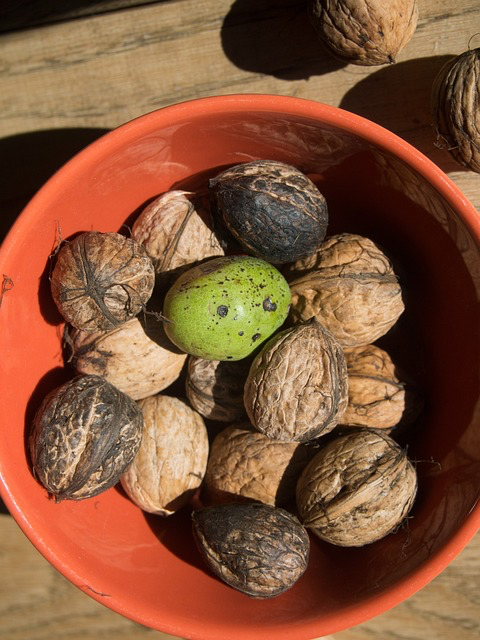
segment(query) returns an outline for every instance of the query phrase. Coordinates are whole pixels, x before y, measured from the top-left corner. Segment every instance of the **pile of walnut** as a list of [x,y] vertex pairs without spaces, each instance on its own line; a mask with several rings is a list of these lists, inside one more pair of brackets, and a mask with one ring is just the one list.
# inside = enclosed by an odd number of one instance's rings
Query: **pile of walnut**
[[[139,215],[128,238],[116,233],[86,232],[60,246],[51,275],[51,293],[66,322],[65,341],[73,374],[70,381],[50,393],[37,411],[29,441],[34,474],[56,500],[90,498],[120,482],[129,499],[144,511],[166,517],[182,508],[192,508],[192,534],[207,565],[224,582],[254,598],[274,597],[291,587],[308,567],[310,532],[326,543],[343,546],[363,546],[397,530],[412,506],[417,490],[416,471],[391,431],[415,416],[416,395],[398,372],[388,353],[373,343],[388,332],[404,310],[401,286],[385,253],[369,239],[349,232],[325,237],[329,217],[325,200],[315,185],[297,169],[275,161],[255,161],[234,167],[209,182],[210,200],[180,190],[162,194]],[[290,285],[291,305],[287,321],[243,360],[210,360],[182,352],[165,337],[161,313],[163,296],[179,275],[196,263],[234,252],[261,256],[264,245]],[[292,261],[292,236],[299,258]]]

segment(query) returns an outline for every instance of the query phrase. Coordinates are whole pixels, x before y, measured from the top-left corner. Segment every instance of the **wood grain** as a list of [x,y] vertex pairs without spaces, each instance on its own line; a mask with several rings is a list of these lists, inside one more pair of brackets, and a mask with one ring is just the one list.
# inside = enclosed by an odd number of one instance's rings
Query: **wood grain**
[[[462,170],[446,152],[437,147],[430,112],[430,86],[444,60],[480,43],[480,36],[469,41],[480,28],[480,3],[476,0],[424,0],[419,3],[420,17],[417,31],[394,65],[368,68],[341,64],[322,50],[307,19],[304,0],[122,0],[83,2],[5,2],[0,10],[0,180],[0,239],[31,196],[65,160],[104,132],[146,112],[183,100],[212,95],[253,92],[298,96],[341,107],[370,118],[408,140],[446,171],[476,208],[480,210],[480,175]],[[5,512],[0,514],[0,639],[11,640],[95,640],[102,638],[165,639],[173,637],[142,627],[110,611],[75,588],[53,568],[28,541],[10,516]],[[397,607],[359,626],[331,636],[336,640],[472,640],[480,638],[480,533],[467,547],[432,583]],[[5,11],[14,7],[27,9],[23,15]]]
[[479,175],[461,169],[447,152],[437,148],[430,111],[430,85],[445,60],[467,48],[480,20],[480,5],[477,0],[442,1],[425,0],[421,4],[419,25],[413,38],[400,55],[396,64],[383,67],[360,67],[339,63],[322,50],[307,19],[304,0],[235,0],[183,0],[150,4],[23,31],[0,34],[1,53],[0,62],[0,139],[39,131],[54,132],[79,128],[109,129],[148,111],[176,102],[203,96],[241,92],[275,93],[313,99],[361,114],[392,130],[420,149],[450,175],[476,207],[480,208]]
[[[170,640],[173,636],[146,628],[122,617],[81,592],[56,571],[38,552],[22,533],[10,515],[0,514],[0,622],[0,638],[7,640],[97,640],[103,638],[122,640]],[[393,609],[356,627],[330,636],[328,640],[476,640],[480,637],[480,533],[438,577],[416,594]]]
[[157,632],[132,622],[113,612],[87,596],[70,583],[44,559],[21,532],[11,516],[1,514],[0,519],[1,542],[0,549],[0,569],[2,577],[0,584],[0,638],[7,640],[87,640],[97,640],[101,638],[121,640],[146,640],[150,638],[166,640],[174,636]]
[[25,29],[48,24],[115,11],[153,3],[163,2],[167,0],[63,0],[59,2],[55,0],[3,0],[0,9],[0,32],[6,32],[21,29]]

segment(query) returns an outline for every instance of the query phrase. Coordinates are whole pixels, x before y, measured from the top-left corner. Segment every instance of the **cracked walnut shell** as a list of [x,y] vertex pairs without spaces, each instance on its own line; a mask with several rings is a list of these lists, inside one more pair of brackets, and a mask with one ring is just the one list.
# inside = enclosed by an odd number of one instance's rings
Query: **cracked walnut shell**
[[269,598],[276,597],[290,588],[296,583],[306,570],[309,558],[310,544],[308,533],[295,516],[283,509],[269,505],[258,503],[234,503],[211,506],[194,511],[192,515],[192,523],[195,542],[206,564],[217,577],[230,586],[251,597],[258,598]]
[[437,145],[441,148],[446,148],[450,153],[460,164],[473,171],[480,173],[480,111],[478,106],[480,99],[480,48],[466,51],[449,61],[442,67],[434,80],[432,88],[432,101],[433,115],[437,136]]
[[416,472],[405,451],[388,435],[371,429],[359,429],[337,437],[324,446],[307,465],[301,474],[296,487],[297,505],[302,523],[321,539],[339,546],[361,546],[372,543],[392,532],[401,524],[413,505],[417,488]]
[[245,386],[244,401],[248,416],[255,427],[270,438],[285,441],[308,441],[327,433],[335,427],[346,406],[348,384],[345,357],[335,338],[314,317],[308,321],[283,330],[270,339],[253,361]]
[[290,313],[293,322],[302,322],[314,316],[333,335],[344,348],[370,344],[388,332],[404,311],[402,291],[390,260],[370,239],[354,234],[343,233],[329,237],[316,254],[291,266],[290,274],[294,279],[290,283],[292,302]]
[[216,435],[211,446],[202,492],[202,499],[206,504],[239,501],[257,501],[278,506],[285,506],[295,495],[296,482],[300,473],[312,456],[315,450],[307,444],[277,441],[267,437],[246,423],[230,425]]
[[202,417],[179,398],[160,394],[143,399],[138,402],[144,418],[144,438],[137,454],[121,478],[121,484],[130,499],[144,511],[164,516],[169,516],[188,503],[202,482],[206,469],[208,454],[208,434]]
[[76,328],[86,331],[105,331],[116,327],[136,316],[145,306],[152,294],[155,281],[155,276],[153,264],[142,245],[129,238],[113,232],[104,233],[92,231],[83,233],[68,242],[59,250],[51,277],[51,293],[60,312],[66,321]]
[[132,398],[138,400],[159,393],[179,378],[187,356],[181,352],[167,339],[161,322],[151,316],[147,316],[134,318],[107,332],[87,332],[74,329],[66,332],[66,341],[72,352],[71,359],[77,373],[84,373],[100,375]]
[[310,14],[311,20],[321,42],[334,56],[345,62],[365,66],[389,64],[394,63],[397,55],[411,39],[416,29],[418,18],[417,0],[310,0]]
[[29,438],[30,455],[35,476],[58,501],[63,499],[80,500],[95,496],[116,484],[120,477],[139,449],[143,431],[143,416],[137,405],[132,399],[99,376],[91,375],[80,375],[55,389],[46,396],[35,416]]

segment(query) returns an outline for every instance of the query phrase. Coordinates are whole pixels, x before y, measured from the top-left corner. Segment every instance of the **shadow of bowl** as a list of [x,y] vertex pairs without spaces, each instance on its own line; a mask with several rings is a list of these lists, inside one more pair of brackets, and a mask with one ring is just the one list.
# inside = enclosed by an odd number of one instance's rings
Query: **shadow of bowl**
[[409,60],[382,67],[361,80],[345,94],[339,106],[344,109],[372,120],[400,136],[422,152],[446,172],[463,170],[447,151],[437,146],[431,107],[431,90],[434,78],[444,63],[453,56],[447,55],[410,59]]
[[0,220],[0,241],[4,238],[17,217],[36,192],[55,172],[82,149],[109,130],[100,128],[68,128],[27,132],[7,137],[0,140],[0,174],[2,178],[0,193],[0,205],[2,209],[2,214]]

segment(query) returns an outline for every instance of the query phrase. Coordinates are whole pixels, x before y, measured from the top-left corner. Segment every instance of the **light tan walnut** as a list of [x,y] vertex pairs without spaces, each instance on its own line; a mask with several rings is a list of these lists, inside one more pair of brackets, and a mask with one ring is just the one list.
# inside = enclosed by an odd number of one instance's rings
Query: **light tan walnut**
[[372,429],[359,429],[336,437],[322,448],[307,465],[301,474],[296,487],[297,505],[302,523],[321,539],[339,546],[361,546],[372,543],[392,532],[400,525],[411,509],[416,495],[417,485],[416,472],[405,451],[388,435]]
[[418,18],[417,0],[310,0],[310,14],[312,22],[321,42],[336,57],[348,63],[367,66],[389,64],[394,63],[397,55],[411,39],[416,29]]
[[307,444],[272,440],[255,429],[247,423],[228,426],[215,437],[211,446],[202,492],[202,499],[207,503],[217,503],[254,500],[278,506],[284,506],[295,497],[295,487],[299,474],[317,450]]
[[387,429],[395,427],[401,422],[405,424],[417,416],[420,403],[419,394],[404,379],[400,379],[396,366],[387,352],[376,345],[349,348],[344,350],[347,364],[348,382],[348,402],[346,410],[339,420],[342,425],[368,427],[380,429]]
[[343,352],[336,339],[313,317],[310,321],[283,330],[270,339],[253,361],[245,386],[244,401],[248,416],[253,426],[270,438],[285,441],[308,441],[327,433],[335,427],[347,404],[347,377],[346,364]]
[[343,347],[349,347],[370,344],[388,332],[404,311],[404,305],[401,287],[390,260],[374,242],[367,238],[354,234],[343,233],[329,237],[316,254],[291,266],[290,274],[295,278],[290,283],[292,302],[290,315],[293,322],[302,322],[314,316],[333,335]]
[[151,316],[144,316],[131,320],[117,328],[106,332],[87,332],[70,329],[66,335],[66,340],[72,351],[72,363],[78,373],[84,373],[100,375],[132,398],[138,400],[156,394],[170,386],[180,375],[187,357],[185,353],[179,351],[165,336],[162,322]]
[[202,482],[206,468],[208,456],[208,435],[203,418],[180,399],[160,394],[137,402],[144,416],[144,431],[142,443],[135,457],[121,478],[121,484],[130,499],[144,511],[165,516],[169,516],[188,503]]
[[437,145],[448,150],[451,154],[460,164],[473,171],[480,173],[480,110],[478,106],[480,99],[480,48],[466,51],[450,60],[441,68],[434,81],[432,88],[432,102],[434,122],[437,135]]
[[132,237],[144,246],[154,263],[156,272],[162,280],[170,281],[180,274],[182,270],[204,259],[224,255],[224,251],[213,230],[213,224],[209,211],[194,204],[188,196],[193,196],[187,191],[173,190],[162,194],[146,206],[135,221],[132,230]]

